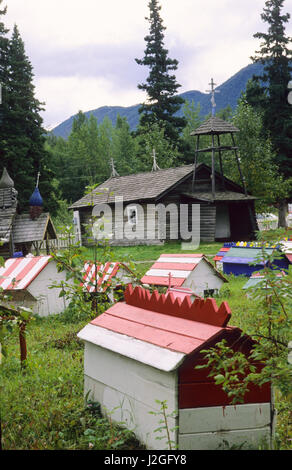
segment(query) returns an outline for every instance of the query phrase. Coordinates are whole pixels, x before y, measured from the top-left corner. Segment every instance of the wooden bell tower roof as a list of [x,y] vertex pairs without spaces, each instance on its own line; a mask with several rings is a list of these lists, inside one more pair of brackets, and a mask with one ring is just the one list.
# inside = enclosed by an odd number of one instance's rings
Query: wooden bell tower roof
[[200,135],[224,134],[231,133],[240,132],[238,131],[240,130],[230,123],[219,118],[214,116],[212,116],[196,129],[190,133],[191,136]]
[[[211,81],[211,90],[212,116],[196,129],[189,134],[192,136],[196,136],[196,145],[194,166],[192,187],[192,191],[194,191],[194,187],[196,175],[196,170],[198,158],[198,154],[201,152],[212,152],[212,173],[211,177],[212,189],[212,196],[213,202],[216,198],[215,177],[215,151],[218,155],[219,159],[221,176],[223,188],[225,192],[225,186],[223,170],[222,152],[227,150],[228,151],[232,150],[234,153],[236,162],[240,176],[245,195],[247,198],[247,192],[245,183],[245,179],[240,168],[240,159],[237,152],[238,151],[233,134],[240,131],[239,129],[229,122],[223,120],[223,119],[216,117],[215,112],[216,106],[215,97],[215,93],[220,91],[214,88],[215,84],[212,78]],[[211,146],[201,149],[199,147],[200,136],[204,135],[209,135],[211,138]],[[222,146],[220,142],[220,136],[225,134],[230,134],[232,145],[226,146],[227,145]]]

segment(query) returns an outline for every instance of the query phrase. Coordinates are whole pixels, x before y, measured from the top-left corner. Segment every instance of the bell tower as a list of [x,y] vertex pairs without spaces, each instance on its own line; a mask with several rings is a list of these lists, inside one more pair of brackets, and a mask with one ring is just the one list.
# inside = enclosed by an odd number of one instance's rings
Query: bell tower
[[[215,100],[215,93],[219,92],[219,90],[215,90],[214,86],[216,85],[211,78],[211,90],[209,90],[211,94],[212,112],[212,116],[190,134],[191,135],[196,137],[196,146],[194,164],[194,168],[192,186],[192,190],[194,190],[198,157],[200,153],[208,152],[211,153],[211,158],[212,162],[211,166],[212,170],[211,176],[212,196],[214,201],[216,198],[215,169],[215,159],[218,154],[223,191],[225,189],[223,163],[223,152],[228,151],[233,151],[240,177],[245,196],[247,196],[245,181],[241,170],[240,161],[238,154],[238,148],[235,141],[234,134],[240,130],[232,124],[215,116],[216,103]],[[200,136],[209,136],[210,146],[200,149]],[[224,135],[230,135],[230,145],[222,145],[220,139]]]

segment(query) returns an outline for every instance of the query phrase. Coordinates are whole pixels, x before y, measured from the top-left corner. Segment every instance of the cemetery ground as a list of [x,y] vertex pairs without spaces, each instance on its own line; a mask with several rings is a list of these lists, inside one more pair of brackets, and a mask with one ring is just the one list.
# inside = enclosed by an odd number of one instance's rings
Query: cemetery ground
[[[88,322],[89,318],[79,317],[69,309],[61,314],[44,318],[36,318],[27,326],[27,340],[28,356],[26,368],[20,369],[18,332],[15,330],[8,340],[8,355],[2,361],[0,369],[0,380],[2,440],[2,449],[7,450],[43,450],[64,449],[68,450],[87,449],[118,449],[133,450],[143,448],[132,433],[102,417],[96,404],[85,403],[83,392],[83,345],[76,335]],[[246,297],[246,293],[242,289],[247,279],[242,276],[226,276],[229,282],[222,287],[217,303],[226,300],[230,306],[232,313],[230,324],[237,326],[249,334],[252,323],[253,313],[256,307],[255,302]],[[161,246],[116,247],[114,251],[117,261],[120,256],[128,257],[137,262],[136,266],[141,277],[161,253],[176,253],[180,248],[178,242]],[[292,450],[292,434],[291,411],[287,411],[287,404],[276,390],[276,406],[278,411],[275,448],[281,450]],[[197,251],[205,254],[211,258],[220,250],[221,243],[201,244]],[[157,416],[157,428],[161,425]],[[288,275],[292,277],[291,267]]]

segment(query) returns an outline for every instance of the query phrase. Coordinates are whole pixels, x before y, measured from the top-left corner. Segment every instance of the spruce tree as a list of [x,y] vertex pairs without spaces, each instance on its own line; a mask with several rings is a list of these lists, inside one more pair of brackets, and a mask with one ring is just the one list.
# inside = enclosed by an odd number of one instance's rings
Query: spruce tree
[[29,200],[34,188],[38,172],[40,172],[40,191],[44,200],[45,208],[53,212],[58,208],[51,183],[53,177],[48,167],[47,156],[44,148],[45,138],[45,131],[42,126],[42,119],[40,115],[42,104],[35,98],[34,91],[32,66],[25,52],[25,47],[15,24],[9,44],[7,53],[6,80],[3,86],[5,91],[3,98],[3,119],[0,132],[0,141],[1,153],[0,172],[5,165],[14,182],[15,187],[18,191],[18,197],[20,210],[27,209]]
[[[256,33],[254,37],[262,40],[259,51],[256,51],[253,61],[264,64],[263,75],[253,77],[253,84],[249,83],[246,96],[249,103],[262,111],[264,128],[267,136],[270,136],[276,156],[276,162],[279,168],[281,175],[286,179],[292,178],[292,119],[291,106],[288,102],[288,84],[291,78],[292,66],[291,68],[292,51],[289,47],[289,42],[291,45],[291,38],[287,37],[285,33],[285,24],[289,21],[290,13],[282,14],[284,0],[266,0],[265,7],[261,16],[262,20],[269,25],[267,33]],[[285,226],[285,217],[286,203],[292,195],[287,194],[287,199],[282,201],[279,207],[279,226]]]
[[176,115],[184,101],[182,98],[176,95],[177,91],[180,86],[176,81],[176,77],[172,72],[178,69],[178,61],[168,57],[168,51],[164,46],[164,34],[165,28],[160,13],[161,7],[157,0],[150,0],[149,5],[150,17],[145,19],[150,22],[150,29],[149,34],[145,38],[146,46],[143,59],[135,59],[138,64],[148,67],[150,70],[146,83],[139,84],[138,88],[147,92],[148,101],[139,108],[140,118],[140,122],[138,132],[142,130],[143,126],[150,126],[154,123],[163,123],[165,135],[174,145],[178,143],[180,134],[186,123],[184,118]]
[[[0,105],[0,129],[3,122],[3,118],[6,111],[6,92],[7,74],[8,67],[7,63],[8,57],[9,39],[7,38],[7,34],[9,31],[1,20],[1,17],[5,15],[7,10],[6,6],[1,9],[2,4],[4,0],[0,0],[0,82],[1,88],[2,102]],[[2,148],[0,146],[0,162],[3,158]]]

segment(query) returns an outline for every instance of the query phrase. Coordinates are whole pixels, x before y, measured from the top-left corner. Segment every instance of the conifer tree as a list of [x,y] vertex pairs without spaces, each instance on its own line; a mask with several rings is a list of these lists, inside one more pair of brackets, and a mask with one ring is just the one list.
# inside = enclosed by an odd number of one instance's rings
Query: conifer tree
[[[291,38],[287,37],[285,33],[285,24],[289,21],[290,13],[282,14],[284,0],[266,0],[261,19],[268,24],[268,31],[264,33],[257,32],[254,37],[262,40],[259,51],[256,51],[253,61],[264,64],[264,73],[260,76],[255,76],[247,88],[246,98],[249,103],[262,111],[264,128],[267,136],[270,136],[276,156],[276,162],[283,177],[292,181],[292,119],[291,106],[288,102],[288,84],[291,78],[292,66],[291,68],[292,51],[289,47],[289,42],[291,45]],[[285,226],[285,213],[287,200],[292,197],[292,194],[287,194],[287,198],[279,204],[279,226]]]
[[[8,64],[7,66],[8,55],[9,39],[7,38],[7,34],[9,31],[1,20],[1,17],[5,15],[7,10],[6,6],[1,9],[1,5],[3,2],[3,0],[0,0],[0,76],[1,94],[2,102],[0,105],[0,126],[2,124],[6,106],[6,89],[5,85],[7,82],[7,72]],[[2,149],[0,146],[0,159],[3,159],[3,154]]]
[[138,64],[148,67],[150,70],[146,83],[139,84],[138,88],[147,92],[147,103],[143,104],[139,109],[141,127],[157,123],[164,123],[164,128],[165,136],[175,145],[178,143],[180,134],[186,123],[184,118],[176,115],[184,101],[182,98],[176,95],[177,91],[180,86],[176,81],[176,76],[171,73],[177,69],[178,61],[168,57],[168,51],[164,46],[164,33],[165,29],[160,14],[161,6],[159,6],[158,0],[150,0],[149,5],[150,17],[145,19],[150,22],[150,29],[149,34],[145,38],[146,46],[143,59],[135,59]]
[[0,144],[2,157],[0,164],[0,171],[5,166],[13,179],[17,190],[20,209],[26,209],[35,185],[38,172],[41,172],[40,185],[40,191],[44,200],[45,207],[54,213],[57,207],[57,202],[55,198],[51,184],[52,176],[48,167],[47,156],[44,147],[45,139],[40,112],[43,108],[41,103],[35,98],[34,91],[32,66],[25,52],[25,47],[15,24],[7,51],[6,72],[6,79],[3,85],[4,90],[3,103],[3,119],[0,128]]

